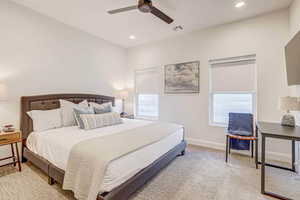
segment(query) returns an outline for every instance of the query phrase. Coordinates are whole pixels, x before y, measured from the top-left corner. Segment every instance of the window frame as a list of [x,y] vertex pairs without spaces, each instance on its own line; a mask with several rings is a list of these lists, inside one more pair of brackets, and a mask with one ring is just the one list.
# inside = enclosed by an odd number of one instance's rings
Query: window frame
[[256,116],[256,92],[254,91],[238,91],[240,92],[234,91],[226,92],[210,92],[209,103],[209,125],[212,126],[222,127],[226,127],[229,125],[226,123],[222,123],[214,122],[214,105],[213,107],[214,101],[214,95],[217,94],[251,94],[252,96],[252,107],[253,115]]
[[[252,106],[253,114],[254,118],[257,118],[257,67],[257,63],[256,54],[251,54],[247,55],[241,56],[222,58],[218,59],[213,59],[209,60],[209,66],[210,64],[209,71],[209,95],[208,100],[209,98],[208,115],[209,115],[208,124],[209,126],[220,127],[224,128],[228,127],[228,124],[224,123],[220,123],[214,122],[213,117],[214,108],[213,107],[213,103],[214,99],[213,98],[214,94],[252,94]],[[215,65],[232,64],[238,63],[249,62],[249,61],[254,62],[254,83],[254,90],[252,91],[213,91],[212,88],[212,69]]]
[[[160,95],[158,93],[154,94],[139,93],[135,93],[135,114],[137,119],[143,119],[147,120],[156,121],[159,119],[160,111]],[[158,100],[157,103],[158,101],[157,109],[157,113],[158,115],[156,117],[150,116],[139,115],[139,95],[157,95]]]
[[[157,93],[146,93],[138,92],[137,89],[137,75],[141,73],[145,73],[149,72],[156,71],[156,73],[158,73],[159,78],[160,76],[160,67],[147,67],[149,68],[137,69],[135,70],[134,75],[134,101],[133,105],[135,117],[138,119],[142,119],[146,120],[155,121],[159,120],[160,114],[160,105],[161,91],[159,90],[158,89]],[[158,115],[157,117],[143,116],[138,115],[138,98],[139,94],[150,94],[157,95],[158,97]],[[158,80],[159,82],[160,85],[160,80]]]

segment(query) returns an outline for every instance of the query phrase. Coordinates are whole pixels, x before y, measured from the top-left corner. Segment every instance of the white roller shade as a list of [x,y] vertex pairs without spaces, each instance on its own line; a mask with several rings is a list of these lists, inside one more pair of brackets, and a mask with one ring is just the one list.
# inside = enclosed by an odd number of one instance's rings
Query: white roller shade
[[245,61],[231,62],[220,63],[216,63],[211,65],[211,91],[214,92],[244,92],[255,91],[255,60],[249,60]]
[[159,76],[158,69],[156,68],[147,68],[149,69],[140,70],[136,71],[135,75],[135,79],[136,93],[143,94],[158,94],[159,92]]

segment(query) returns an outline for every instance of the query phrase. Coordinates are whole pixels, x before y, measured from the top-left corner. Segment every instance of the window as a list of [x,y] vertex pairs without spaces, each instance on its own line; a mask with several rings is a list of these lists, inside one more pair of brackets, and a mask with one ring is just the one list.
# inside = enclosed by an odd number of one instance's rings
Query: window
[[212,113],[213,123],[218,124],[227,124],[228,122],[228,118],[229,112],[246,113],[253,113],[253,94],[246,94],[248,93],[242,94],[224,94],[226,93],[221,94],[213,93],[212,100],[212,105],[213,103],[212,109],[213,109]]
[[210,124],[215,125],[226,126],[228,123],[228,116],[229,112],[246,113],[251,113],[255,114],[256,85],[255,82],[255,54],[250,56],[238,57],[235,58],[221,59],[211,61],[210,76]]
[[157,118],[158,118],[159,112],[158,107],[159,109],[159,96],[156,94],[140,94],[138,95],[137,110],[137,115],[141,117]]
[[157,120],[159,117],[159,79],[159,72],[158,68],[146,68],[148,69],[138,70],[135,73],[135,113],[137,117],[138,118],[154,120]]

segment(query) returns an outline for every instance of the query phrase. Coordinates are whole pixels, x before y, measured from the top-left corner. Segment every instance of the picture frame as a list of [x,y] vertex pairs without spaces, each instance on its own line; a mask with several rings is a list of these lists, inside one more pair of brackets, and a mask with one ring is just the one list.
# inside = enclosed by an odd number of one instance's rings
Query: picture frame
[[167,94],[195,94],[200,93],[200,61],[192,61],[194,62],[189,62],[173,64],[165,65],[164,68],[164,93]]

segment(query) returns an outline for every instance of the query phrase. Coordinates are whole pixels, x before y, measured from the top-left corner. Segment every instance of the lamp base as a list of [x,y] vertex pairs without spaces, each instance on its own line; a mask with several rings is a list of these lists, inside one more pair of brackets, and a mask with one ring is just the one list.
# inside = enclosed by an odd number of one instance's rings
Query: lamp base
[[281,121],[281,125],[284,126],[295,127],[295,118],[294,116],[290,114],[287,114],[283,116]]

